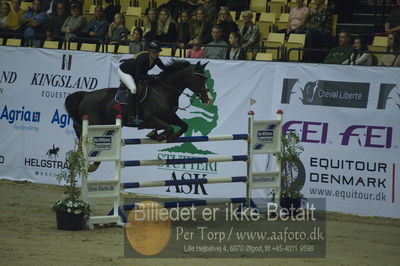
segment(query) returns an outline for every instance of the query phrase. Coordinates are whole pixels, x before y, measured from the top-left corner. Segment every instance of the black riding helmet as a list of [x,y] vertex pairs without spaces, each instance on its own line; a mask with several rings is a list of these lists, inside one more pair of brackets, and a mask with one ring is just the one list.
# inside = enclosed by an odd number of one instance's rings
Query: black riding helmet
[[162,50],[158,42],[156,41],[151,41],[148,46],[148,50],[151,51],[161,52]]

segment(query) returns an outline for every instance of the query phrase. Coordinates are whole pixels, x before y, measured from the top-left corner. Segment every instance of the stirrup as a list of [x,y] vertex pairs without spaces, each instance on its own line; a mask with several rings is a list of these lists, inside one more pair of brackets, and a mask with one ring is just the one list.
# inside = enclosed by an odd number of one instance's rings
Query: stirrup
[[125,105],[128,105],[128,94],[127,90],[122,91],[118,90],[117,91],[115,98],[114,97],[115,102]]

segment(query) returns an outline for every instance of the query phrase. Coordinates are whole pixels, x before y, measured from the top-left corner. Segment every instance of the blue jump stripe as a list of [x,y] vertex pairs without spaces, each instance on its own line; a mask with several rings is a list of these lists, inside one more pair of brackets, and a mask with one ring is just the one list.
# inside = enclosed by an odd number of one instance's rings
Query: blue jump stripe
[[232,157],[232,161],[246,161],[248,160],[248,156],[246,155],[233,155]]
[[139,160],[131,160],[127,161],[122,161],[123,165],[126,166],[139,166],[141,165],[141,161]]
[[232,137],[233,135],[233,140],[247,140],[248,138],[248,134],[233,134]]
[[200,163],[204,163],[208,162],[208,158],[206,157],[194,157],[196,158],[192,158],[176,159],[167,159],[165,160],[167,165],[174,164],[183,164]]
[[139,138],[136,138],[132,139],[124,139],[124,143],[127,145],[130,145],[141,144],[141,139]]
[[88,156],[89,157],[96,157],[102,152],[100,151],[91,151]]
[[232,180],[232,182],[245,182],[247,181],[247,177],[245,176],[235,176],[231,178]]

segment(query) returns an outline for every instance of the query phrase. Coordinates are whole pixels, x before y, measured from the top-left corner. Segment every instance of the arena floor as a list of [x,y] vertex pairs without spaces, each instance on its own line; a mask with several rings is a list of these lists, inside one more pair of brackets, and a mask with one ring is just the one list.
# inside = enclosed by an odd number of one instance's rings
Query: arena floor
[[200,266],[223,265],[365,265],[399,265],[400,255],[400,219],[393,219],[373,217],[364,217],[332,213],[327,213],[327,259],[253,259],[249,258],[237,259],[138,259],[123,258],[123,230],[119,228],[107,228],[74,232],[56,230],[55,215],[50,209],[51,204],[60,197],[63,188],[56,186],[0,180],[0,197],[1,201],[0,230],[1,234],[0,249],[0,265],[171,265],[176,266],[183,265]]

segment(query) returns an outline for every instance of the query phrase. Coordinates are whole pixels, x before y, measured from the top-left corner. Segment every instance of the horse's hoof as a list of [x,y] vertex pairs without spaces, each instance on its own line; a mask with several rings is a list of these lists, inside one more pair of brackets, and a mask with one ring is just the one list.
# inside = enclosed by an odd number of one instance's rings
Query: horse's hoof
[[158,135],[157,140],[159,142],[161,142],[168,139],[167,135],[163,133],[162,133]]
[[93,172],[97,170],[98,168],[98,166],[94,164],[90,164],[92,165],[89,165],[88,170],[88,172]]
[[174,142],[181,136],[178,134],[174,134],[170,136],[169,136],[167,140],[167,142]]
[[145,136],[153,140],[158,140],[158,136],[159,136],[156,130],[154,130],[152,131]]

